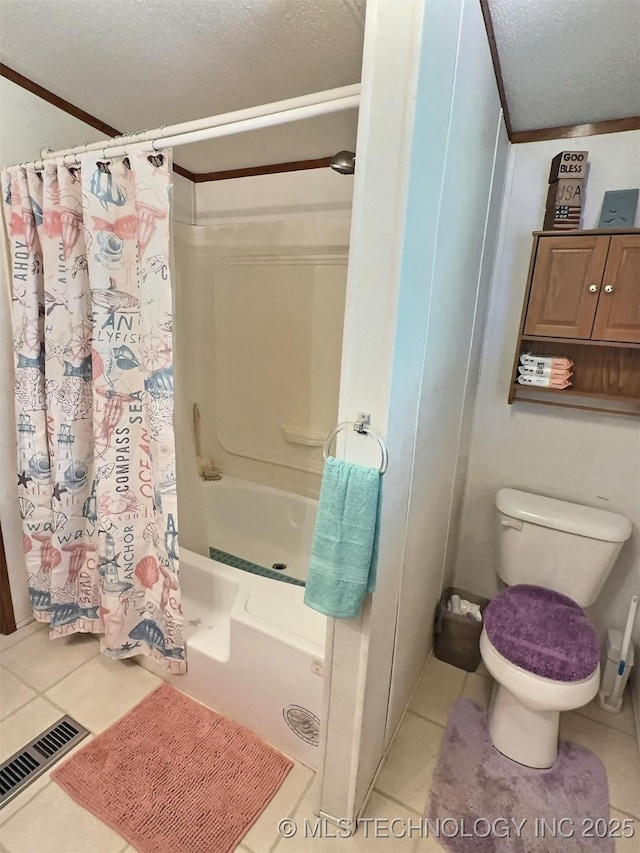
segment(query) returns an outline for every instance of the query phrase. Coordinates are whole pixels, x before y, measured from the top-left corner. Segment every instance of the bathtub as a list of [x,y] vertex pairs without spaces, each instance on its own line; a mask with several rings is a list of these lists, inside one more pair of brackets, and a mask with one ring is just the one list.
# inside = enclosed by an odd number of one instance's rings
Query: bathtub
[[[314,770],[318,767],[325,645],[326,618],[303,604],[304,588],[234,568],[180,547],[180,568],[188,673],[180,676],[168,674],[150,657],[137,658],[142,665],[211,708],[243,724],[270,743]],[[315,501],[224,477],[222,481],[202,484],[202,492],[217,548],[254,559],[260,565],[284,562],[303,575],[308,557],[301,550],[310,545],[309,519],[315,517]]]
[[208,543],[212,547],[268,569],[276,565],[284,565],[287,569],[277,570],[281,574],[301,581],[305,581],[316,516],[317,501],[303,496],[229,477],[223,476],[222,480],[202,483],[202,494],[208,530]]

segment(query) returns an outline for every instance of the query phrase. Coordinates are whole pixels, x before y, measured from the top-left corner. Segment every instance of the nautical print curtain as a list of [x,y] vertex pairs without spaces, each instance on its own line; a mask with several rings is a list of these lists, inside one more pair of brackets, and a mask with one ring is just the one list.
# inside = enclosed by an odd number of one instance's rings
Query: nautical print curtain
[[147,653],[176,673],[185,671],[178,566],[175,457],[173,418],[172,298],[169,271],[169,213],[170,157],[138,145],[125,157],[106,159],[86,154],[75,168],[53,160],[39,172],[32,166],[10,168],[2,173],[4,210],[11,251],[16,380],[18,489],[29,590],[35,619],[49,623],[52,638],[78,632],[100,633],[102,651],[112,659]]

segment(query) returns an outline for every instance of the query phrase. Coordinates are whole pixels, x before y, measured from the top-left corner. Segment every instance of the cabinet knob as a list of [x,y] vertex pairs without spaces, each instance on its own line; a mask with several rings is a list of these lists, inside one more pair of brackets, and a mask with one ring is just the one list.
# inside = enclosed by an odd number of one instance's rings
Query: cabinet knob
[[605,293],[612,293],[614,289],[613,285],[605,285],[604,289]]
[[598,290],[598,285],[594,284],[591,284],[588,288],[589,292],[594,293],[596,293]]

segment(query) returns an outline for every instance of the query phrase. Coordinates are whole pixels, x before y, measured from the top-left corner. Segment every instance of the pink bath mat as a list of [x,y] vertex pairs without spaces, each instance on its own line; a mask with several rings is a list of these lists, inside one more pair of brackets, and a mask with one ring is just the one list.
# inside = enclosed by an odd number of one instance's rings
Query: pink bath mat
[[274,796],[293,765],[292,761],[262,741],[247,729],[203,706],[168,685],[162,685],[125,715],[58,768],[51,776],[72,798],[118,832],[137,850],[150,853],[231,853]]

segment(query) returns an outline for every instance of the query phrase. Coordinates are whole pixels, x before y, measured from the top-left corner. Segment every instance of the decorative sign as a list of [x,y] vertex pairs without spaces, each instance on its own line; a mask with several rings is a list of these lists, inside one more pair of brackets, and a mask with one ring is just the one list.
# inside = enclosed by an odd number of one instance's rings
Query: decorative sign
[[562,179],[550,184],[546,205],[547,210],[555,205],[568,205],[581,207],[584,190],[584,179]]
[[624,228],[633,227],[640,190],[636,189],[627,189],[629,190],[607,191],[604,196],[598,228]]
[[588,151],[566,151],[560,153],[553,158],[548,182],[551,183],[559,179],[566,178],[585,178],[587,169],[588,155]]
[[576,230],[580,228],[581,215],[582,211],[581,206],[559,205],[555,205],[546,210],[543,228],[543,230]]
[[566,151],[558,153],[552,160],[549,178],[549,187],[546,202],[545,216],[543,226],[543,230],[578,230],[580,226],[588,158],[588,151]]

